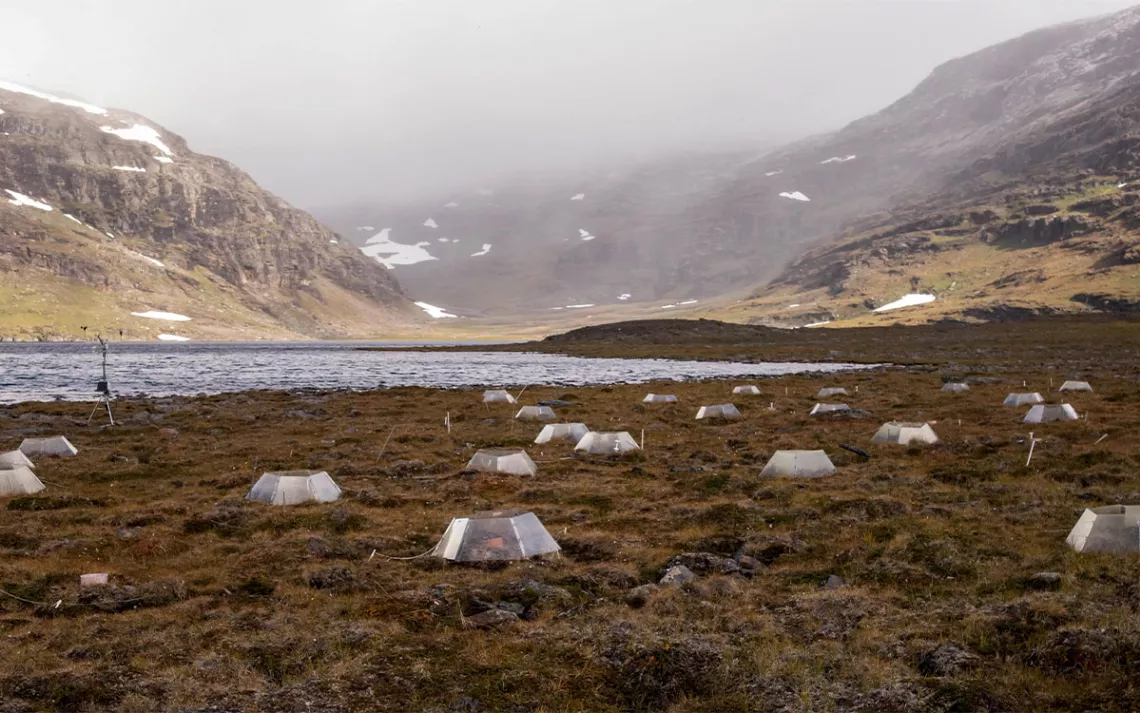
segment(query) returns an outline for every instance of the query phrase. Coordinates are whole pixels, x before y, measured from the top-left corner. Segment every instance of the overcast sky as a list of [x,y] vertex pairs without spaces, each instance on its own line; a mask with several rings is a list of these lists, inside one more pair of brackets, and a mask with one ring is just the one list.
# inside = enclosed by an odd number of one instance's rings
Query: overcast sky
[[943,61],[1046,25],[1114,11],[1137,0],[192,0],[0,0],[4,39],[0,46],[0,77],[139,112],[187,138],[193,149],[227,158],[253,174],[262,184],[303,207],[441,191],[483,183],[517,170],[571,170],[622,157],[650,157],[679,150],[758,145],[832,129],[893,102]]

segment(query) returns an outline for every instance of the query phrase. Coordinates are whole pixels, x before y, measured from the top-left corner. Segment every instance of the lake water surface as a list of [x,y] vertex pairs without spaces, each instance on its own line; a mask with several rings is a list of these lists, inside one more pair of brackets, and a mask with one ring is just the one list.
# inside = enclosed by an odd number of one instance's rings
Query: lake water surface
[[[777,375],[808,372],[827,372],[870,367],[843,363],[745,363],[631,359],[598,359],[532,353],[472,352],[360,351],[360,346],[385,346],[376,342],[332,342],[260,343],[112,343],[108,358],[111,389],[119,396],[146,395],[155,396],[207,394],[258,389],[368,389],[405,386],[448,388],[488,386],[522,387],[529,384],[574,386]],[[34,400],[94,400],[94,386],[100,375],[100,357],[91,343],[0,343],[0,404]]]

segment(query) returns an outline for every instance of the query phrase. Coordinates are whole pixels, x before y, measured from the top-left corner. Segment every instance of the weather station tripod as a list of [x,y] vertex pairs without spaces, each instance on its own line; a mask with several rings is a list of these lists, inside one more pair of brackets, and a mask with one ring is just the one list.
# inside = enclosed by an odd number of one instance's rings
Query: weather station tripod
[[105,407],[111,427],[115,425],[114,419],[110,403],[113,397],[109,387],[109,382],[107,374],[107,354],[108,348],[107,343],[101,336],[97,336],[102,359],[102,379],[97,382],[96,393],[99,393],[99,398],[86,423],[90,425],[94,417],[99,410],[101,406]]

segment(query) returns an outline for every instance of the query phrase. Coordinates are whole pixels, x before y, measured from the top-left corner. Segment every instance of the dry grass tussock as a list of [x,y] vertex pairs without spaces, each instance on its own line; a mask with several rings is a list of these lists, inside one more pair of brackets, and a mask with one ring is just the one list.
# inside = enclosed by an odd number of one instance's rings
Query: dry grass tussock
[[[1099,391],[1067,397],[1088,420],[1035,427],[1040,442],[1029,468],[1023,410],[999,406],[1008,391],[1048,390],[1069,373],[1008,370],[960,395],[940,392],[939,372],[892,370],[833,377],[789,377],[759,381],[764,396],[731,398],[728,382],[571,389],[529,388],[523,400],[568,399],[559,417],[601,430],[645,431],[646,452],[618,459],[574,457],[569,444],[532,446],[540,425],[513,422],[511,406],[484,407],[477,391],[403,390],[295,395],[269,392],[119,402],[120,428],[85,429],[83,404],[25,404],[0,410],[0,447],[14,448],[22,437],[66,433],[81,451],[77,458],[38,463],[47,491],[0,504],[0,588],[35,605],[0,595],[5,664],[0,674],[0,711],[685,711],[1122,711],[1140,709],[1140,558],[1072,554],[1063,539],[1085,506],[1140,501],[1140,431],[1136,378],[1118,367],[1083,373]],[[420,555],[437,541],[452,517],[504,506],[533,510],[564,548],[563,557],[492,567],[451,566]],[[261,472],[304,468],[328,470],[346,492],[339,503],[276,508],[242,500]],[[758,478],[767,458],[778,448],[826,449],[840,470],[831,478],[808,481]],[[477,447],[526,447],[541,469],[535,478],[463,474],[463,465]],[[943,443],[922,448],[870,445],[871,435],[886,420],[931,421]],[[820,386],[847,386],[847,402],[874,415],[865,419],[812,419],[806,415]],[[733,400],[745,418],[729,423],[695,422],[697,406]],[[684,554],[696,579],[679,587],[653,587],[671,558]],[[496,629],[474,624],[488,606],[518,615]],[[650,391],[678,394],[681,405],[648,407],[638,403]],[[80,573],[110,572],[110,586],[80,591]],[[1042,570],[1061,573],[1060,586],[1040,588],[1029,579]],[[838,448],[841,443],[867,449],[869,460]],[[821,588],[830,574],[847,586]]]

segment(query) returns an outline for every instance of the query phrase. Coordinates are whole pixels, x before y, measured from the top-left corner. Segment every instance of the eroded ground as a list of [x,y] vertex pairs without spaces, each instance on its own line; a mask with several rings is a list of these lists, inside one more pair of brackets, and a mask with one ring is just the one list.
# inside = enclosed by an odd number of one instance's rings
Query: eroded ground
[[[645,454],[620,459],[574,457],[570,445],[532,446],[539,425],[514,422],[510,407],[484,407],[477,391],[441,392],[422,390],[292,395],[269,392],[117,403],[120,428],[86,428],[84,404],[28,404],[0,409],[0,449],[15,448],[23,437],[66,433],[81,451],[76,459],[37,461],[46,492],[0,504],[0,588],[35,605],[0,594],[0,711],[80,710],[171,711],[800,711],[1133,710],[1140,707],[1140,557],[1074,554],[1063,540],[1085,506],[1140,501],[1138,387],[1130,364],[1081,372],[1099,391],[1067,398],[1087,420],[1034,427],[1039,443],[1029,467],[1023,411],[1000,406],[1009,391],[1055,389],[1069,373],[1058,370],[893,369],[858,375],[761,380],[762,397],[731,397],[728,382],[573,389],[528,388],[522,402],[563,397],[577,405],[557,409],[564,420],[645,436]],[[505,506],[534,510],[564,549],[562,558],[489,568],[448,565],[421,555],[437,541],[452,517]],[[241,499],[264,470],[325,468],[346,492],[338,504],[275,508]],[[805,482],[757,476],[769,455],[779,448],[826,449],[840,471],[832,478]],[[462,473],[475,448],[525,446],[540,466],[534,479]],[[886,420],[931,421],[943,442],[933,447],[870,446],[871,435]],[[806,415],[823,385],[845,385],[849,404],[873,414],[866,419],[816,420]],[[693,421],[698,406],[731,400],[744,412],[739,423]],[[672,558],[682,560],[700,576],[685,586],[651,588]],[[989,379],[961,395],[940,392],[941,375]],[[475,626],[488,606],[519,616],[491,630]],[[638,401],[649,391],[678,394],[679,406],[643,407]],[[111,587],[80,591],[80,573],[110,572]],[[869,450],[869,460],[839,448],[842,443]],[[847,586],[821,588],[831,574]],[[1057,583],[1032,576],[1059,572]]]

